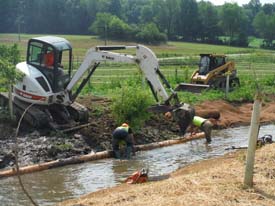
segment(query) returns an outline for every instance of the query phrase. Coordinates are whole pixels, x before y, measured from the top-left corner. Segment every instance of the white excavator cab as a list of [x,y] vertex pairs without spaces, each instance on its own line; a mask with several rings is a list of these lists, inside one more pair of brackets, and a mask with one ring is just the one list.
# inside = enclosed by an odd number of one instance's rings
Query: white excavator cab
[[[69,42],[65,39],[58,37],[46,36],[44,37],[34,38],[30,40],[28,44],[27,59],[27,64],[32,66],[39,70],[47,79],[53,92],[58,92],[63,90],[69,82],[71,76],[72,64],[71,62],[72,58],[72,48]],[[40,83],[44,88],[46,90],[48,90],[46,84],[42,84],[43,79]]]

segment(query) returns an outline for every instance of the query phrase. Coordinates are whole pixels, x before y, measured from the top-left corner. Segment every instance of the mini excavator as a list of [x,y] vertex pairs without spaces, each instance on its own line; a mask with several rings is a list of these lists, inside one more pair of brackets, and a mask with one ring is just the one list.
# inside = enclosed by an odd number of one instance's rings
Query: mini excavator
[[[13,88],[12,100],[14,105],[14,113],[17,118],[21,117],[26,108],[32,105],[26,113],[23,119],[35,128],[41,128],[48,127],[56,130],[60,130],[73,127],[87,122],[89,117],[87,108],[75,101],[77,97],[100,63],[105,61],[126,63],[138,65],[146,79],[156,100],[157,104],[149,109],[154,112],[165,112],[181,106],[178,99],[177,94],[171,87],[159,69],[158,61],[154,53],[148,48],[142,45],[132,46],[97,46],[88,50],[84,59],[79,68],[74,73],[72,68],[73,62],[71,45],[67,40],[63,38],[52,36],[43,36],[30,39],[28,42],[26,61],[17,64],[16,69],[24,74],[22,81],[18,82]],[[136,49],[136,56],[114,52],[111,50],[124,50],[127,49]],[[3,105],[8,102],[8,98],[6,94],[0,93],[0,99]],[[162,81],[171,93],[169,96],[166,91],[162,83]],[[173,106],[171,103],[173,99]]]

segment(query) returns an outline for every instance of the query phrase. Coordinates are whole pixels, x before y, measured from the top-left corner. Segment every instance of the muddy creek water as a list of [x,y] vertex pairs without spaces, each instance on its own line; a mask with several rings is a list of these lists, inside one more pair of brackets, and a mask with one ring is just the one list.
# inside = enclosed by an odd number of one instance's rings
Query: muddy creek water
[[[183,144],[166,147],[148,151],[138,152],[136,156],[130,161],[121,161],[113,159],[107,159],[75,165],[72,165],[31,174],[23,175],[22,177],[24,185],[36,202],[42,205],[52,205],[63,200],[79,197],[81,195],[119,184],[128,176],[138,169],[145,168],[149,168],[149,176],[153,176],[164,175],[174,171],[186,165],[199,160],[207,159],[222,155],[232,150],[225,150],[232,146],[246,146],[248,143],[248,135],[249,127],[238,127],[240,128],[229,129],[218,131],[213,131],[212,142],[210,145],[206,145],[204,139],[190,142]],[[26,206],[30,204],[20,188],[17,177],[9,177],[11,178],[0,179],[0,205],[11,206]],[[275,125],[261,126],[259,137],[268,134],[274,135]]]

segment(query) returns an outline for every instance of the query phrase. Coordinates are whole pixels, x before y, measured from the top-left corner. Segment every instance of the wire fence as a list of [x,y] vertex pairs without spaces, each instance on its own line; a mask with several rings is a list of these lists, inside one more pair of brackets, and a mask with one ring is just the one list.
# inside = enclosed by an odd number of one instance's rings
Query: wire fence
[[[267,77],[265,76],[275,75],[275,55],[272,53],[268,53],[264,54],[248,54],[228,55],[228,61],[235,61],[235,66],[239,75],[255,75],[252,73],[256,73],[257,77],[262,78]],[[90,83],[95,84],[106,84],[126,79],[134,78],[141,75],[137,65],[103,62],[95,72],[91,78]],[[159,59],[160,69],[166,78],[173,78],[185,80],[191,77],[192,73],[198,68],[199,57],[189,56],[191,57],[183,57],[167,58]],[[75,73],[77,69],[81,58],[77,58],[77,62],[75,62],[74,69]]]

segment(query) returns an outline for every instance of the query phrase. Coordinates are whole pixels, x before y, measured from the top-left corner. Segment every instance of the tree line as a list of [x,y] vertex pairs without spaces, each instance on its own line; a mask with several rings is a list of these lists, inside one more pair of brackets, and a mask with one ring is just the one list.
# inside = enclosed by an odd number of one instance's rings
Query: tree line
[[274,47],[272,42],[275,31],[275,3],[262,5],[260,0],[251,0],[248,4],[241,6],[235,3],[226,3],[221,6],[216,6],[211,3],[206,1],[186,0],[46,0],[0,0],[0,33],[14,33],[18,32],[27,33],[54,34],[87,34],[98,35],[102,38],[121,40],[131,40],[153,44],[164,42],[168,40],[189,41],[244,46],[248,46],[248,36],[254,36],[259,37],[264,39],[263,47]]

